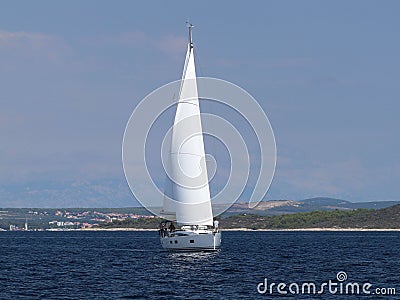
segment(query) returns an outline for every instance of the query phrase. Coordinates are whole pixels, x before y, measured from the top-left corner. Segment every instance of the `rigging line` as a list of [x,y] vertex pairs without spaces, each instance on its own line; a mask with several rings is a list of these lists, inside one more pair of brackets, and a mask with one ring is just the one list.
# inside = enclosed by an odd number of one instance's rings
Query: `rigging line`
[[197,65],[198,72],[200,76],[198,77],[203,77],[205,76],[203,70],[202,63],[201,63],[202,61],[200,57],[202,56],[199,53],[199,49],[197,45],[196,47],[196,56],[195,58],[197,62],[196,66]]
[[214,167],[216,168],[214,176],[215,181],[214,184],[215,189],[214,192],[214,196],[216,196],[219,192],[219,179],[218,181],[219,174],[217,173],[218,171],[217,149],[216,140],[217,139],[213,138],[213,142],[212,140],[214,151],[214,158],[216,166]]

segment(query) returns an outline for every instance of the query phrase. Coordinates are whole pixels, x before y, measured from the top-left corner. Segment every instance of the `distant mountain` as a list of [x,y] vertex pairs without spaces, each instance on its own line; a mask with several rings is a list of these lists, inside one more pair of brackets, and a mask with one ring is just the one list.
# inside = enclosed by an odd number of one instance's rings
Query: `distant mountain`
[[313,198],[302,200],[300,201],[303,202],[303,203],[308,205],[327,206],[335,206],[340,207],[348,205],[352,203],[352,202],[345,200],[333,198],[323,197],[316,197],[318,198]]
[[141,205],[134,198],[125,180],[111,179],[102,179],[104,180],[82,181],[64,181],[46,182],[18,183],[0,186],[0,207],[12,207],[16,208],[31,207],[54,208],[71,207],[88,207],[92,208],[105,207],[132,207]]
[[400,203],[400,201],[376,201],[372,202],[364,202],[352,203],[351,206],[354,209],[360,208],[377,209],[385,208],[391,206],[395,205]]
[[290,214],[302,212],[321,211],[328,211],[337,209],[340,210],[352,210],[360,208],[371,209],[377,209],[384,208],[398,204],[400,204],[400,201],[384,201],[362,202],[354,203],[346,200],[324,197],[319,197],[317,198],[311,198],[298,201],[290,200],[273,200],[260,202],[255,208],[251,209],[248,207],[248,203],[236,203],[224,213],[224,216],[243,214],[270,215],[275,215]]
[[322,208],[337,209],[355,209],[359,208],[374,209],[378,209],[387,207],[395,205],[400,203],[400,201],[383,201],[361,202],[351,202],[346,200],[324,197],[319,197],[315,198],[312,198],[299,201],[302,202],[306,205],[309,205],[313,207],[317,207],[318,206]]
[[[116,208],[125,208],[127,207],[138,208],[142,206],[133,196],[125,180],[121,178],[119,179],[107,179],[87,181],[60,181],[48,182],[16,183],[12,185],[0,185],[0,207],[17,208],[29,207],[50,208],[64,208],[68,207],[103,208],[111,207]],[[400,201],[384,201],[362,202],[354,203],[346,200],[324,197],[320,197],[296,201],[288,199],[278,200],[262,201],[253,209],[248,209],[248,203],[236,203],[222,215],[227,216],[238,214],[279,215],[320,210],[353,210],[358,208],[377,209],[388,207],[400,203]]]

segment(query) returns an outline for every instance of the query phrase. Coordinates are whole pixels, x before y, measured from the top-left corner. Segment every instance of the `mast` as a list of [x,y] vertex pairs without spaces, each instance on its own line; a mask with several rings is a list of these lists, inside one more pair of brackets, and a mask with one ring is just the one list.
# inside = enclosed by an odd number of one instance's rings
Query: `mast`
[[194,26],[191,23],[187,22],[189,31],[189,46],[191,50],[193,47],[192,34],[192,30]]

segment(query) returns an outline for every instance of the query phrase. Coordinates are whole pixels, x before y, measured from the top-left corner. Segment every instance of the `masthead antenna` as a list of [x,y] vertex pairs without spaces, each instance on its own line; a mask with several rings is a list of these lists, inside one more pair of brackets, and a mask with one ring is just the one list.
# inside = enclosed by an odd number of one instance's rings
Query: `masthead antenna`
[[193,48],[192,34],[193,24],[188,21],[186,23],[188,27],[189,31],[189,38],[190,48]]

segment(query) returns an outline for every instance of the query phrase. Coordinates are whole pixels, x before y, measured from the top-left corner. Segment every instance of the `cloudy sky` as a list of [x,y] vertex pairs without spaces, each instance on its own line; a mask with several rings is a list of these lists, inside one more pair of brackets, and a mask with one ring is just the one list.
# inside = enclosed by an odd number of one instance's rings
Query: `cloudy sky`
[[278,155],[276,174],[266,199],[302,199],[315,196],[329,196],[355,201],[382,200],[399,200],[400,146],[398,131],[400,127],[400,39],[399,1],[350,1],[331,2],[309,1],[257,1],[233,5],[230,1],[181,2],[151,1],[28,1],[24,2],[2,1],[0,7],[0,206],[129,206],[134,204],[124,180],[121,159],[121,143],[126,123],[136,104],[151,91],[180,77],[186,48],[187,30],[184,23],[188,19],[194,23],[198,71],[199,75],[221,78],[240,85],[256,98],[267,114],[275,133]]

